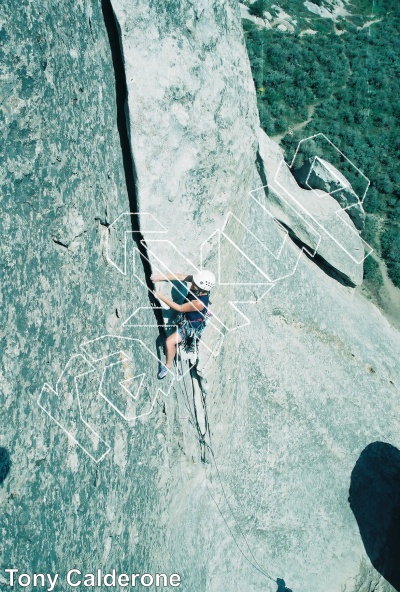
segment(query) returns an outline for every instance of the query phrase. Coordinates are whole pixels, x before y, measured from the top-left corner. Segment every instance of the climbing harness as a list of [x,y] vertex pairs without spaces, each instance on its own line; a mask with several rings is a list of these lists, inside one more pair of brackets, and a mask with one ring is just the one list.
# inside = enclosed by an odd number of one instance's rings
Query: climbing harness
[[[180,313],[174,317],[172,323],[178,327],[183,338],[181,345],[182,349],[187,353],[193,353],[198,351],[198,343],[200,340],[203,332],[212,314],[208,310],[203,316],[198,319],[192,319],[190,321],[187,317],[187,313]],[[199,323],[196,325],[192,324],[194,323]]]

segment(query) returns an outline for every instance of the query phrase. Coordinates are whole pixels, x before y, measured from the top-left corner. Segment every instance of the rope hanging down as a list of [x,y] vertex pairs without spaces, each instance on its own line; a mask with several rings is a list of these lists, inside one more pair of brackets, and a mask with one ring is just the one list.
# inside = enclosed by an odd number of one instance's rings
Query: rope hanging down
[[[207,485],[207,489],[211,498],[216,506],[228,529],[239,551],[246,561],[257,571],[263,575],[268,579],[279,585],[281,580],[274,578],[261,567],[254,555],[243,531],[238,522],[229,501],[224,488],[220,472],[216,460],[215,455],[210,445],[204,439],[199,429],[197,429],[198,434],[197,438],[200,444],[208,448],[211,454],[224,497],[230,512],[243,539],[248,549],[253,561],[243,552],[237,540],[219,506]],[[183,379],[185,391],[184,393],[182,386],[181,388],[182,392],[186,398],[193,423],[197,425],[197,422],[190,407],[189,396],[187,392],[185,381]],[[183,375],[182,359],[180,359],[181,371],[181,375]],[[192,388],[194,392],[194,388],[192,384]]]

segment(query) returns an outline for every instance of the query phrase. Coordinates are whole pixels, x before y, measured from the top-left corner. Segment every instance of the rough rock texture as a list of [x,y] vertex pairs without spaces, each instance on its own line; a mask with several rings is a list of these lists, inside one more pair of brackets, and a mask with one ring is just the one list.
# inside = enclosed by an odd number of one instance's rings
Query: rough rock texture
[[[99,469],[36,404],[45,381],[53,387],[71,356],[80,353],[79,344],[115,329],[134,306],[149,305],[145,290],[132,276],[122,277],[106,260],[104,245],[108,222],[129,208],[116,119],[115,81],[109,44],[100,5],[96,2],[67,2],[55,4],[30,1],[2,3],[1,60],[2,100],[0,114],[2,131],[1,196],[2,277],[1,288],[2,323],[1,330],[1,396],[2,426],[0,444],[10,455],[11,467],[0,491],[2,544],[1,555],[1,589],[5,590],[3,568],[15,566],[19,569],[61,571],[80,565],[86,570],[103,565],[126,569],[145,564],[147,535],[139,534],[148,517],[156,513],[145,506],[157,501],[158,476],[152,467],[141,468],[138,464],[143,446],[150,453],[161,446],[153,431],[144,427],[129,428],[97,394],[98,374],[84,391],[84,396],[107,416],[101,435],[112,444],[112,451]],[[50,397],[48,410],[57,418],[68,408],[77,415],[73,381],[60,397]],[[147,340],[155,340],[156,331],[147,329]],[[146,493],[150,488],[153,493],[151,502]],[[80,371],[88,369],[88,364],[82,363]]]
[[319,158],[307,160],[300,168],[292,170],[296,179],[302,187],[310,189],[320,189],[332,195],[342,208],[346,209],[356,228],[361,231],[364,227],[365,221],[365,213],[359,199],[348,181],[336,167],[322,159],[323,158]]
[[[230,281],[272,279],[276,285],[257,305],[236,305],[247,313],[250,325],[225,335],[220,355],[204,370],[201,397],[208,427],[206,442],[215,451],[200,445],[190,380],[176,381],[169,396],[159,395],[152,413],[142,420],[125,421],[98,392],[107,354],[126,382],[143,372],[154,377],[156,328],[121,325],[139,307],[149,306],[140,265],[125,277],[106,259],[106,238],[115,252],[123,253],[123,234],[131,229],[129,218],[121,218],[121,226],[107,230],[106,225],[134,206],[126,188],[118,131],[112,60],[100,5],[94,2],[64,3],[55,7],[32,2],[5,7],[3,77],[7,91],[1,107],[7,156],[2,169],[2,243],[4,259],[1,390],[4,420],[0,443],[8,466],[0,492],[2,547],[1,566],[64,573],[69,568],[181,573],[183,592],[276,591],[276,584],[266,577],[282,578],[293,591],[312,590],[360,592],[379,578],[370,566],[348,499],[351,472],[363,448],[379,438],[398,447],[399,335],[375,308],[303,255],[248,191],[273,182],[266,160],[261,181],[256,171],[257,126],[256,103],[240,28],[240,14],[236,3],[206,1],[166,11],[161,3],[147,2],[115,5],[120,21],[128,75],[130,128],[140,208],[164,222],[178,249],[197,257],[201,244],[231,210],[221,248],[223,269]],[[72,440],[63,431],[35,403],[45,382],[54,387],[69,357],[80,352],[87,357],[73,359],[56,396],[48,387],[43,400],[52,414],[77,413],[75,384],[81,396],[81,413],[99,430],[102,440],[85,435],[95,456],[108,442],[111,451],[97,465]],[[241,299],[248,287],[219,286],[213,295],[216,311],[227,323],[235,320],[236,309],[227,306],[227,298]],[[132,368],[115,340],[99,340],[82,350],[80,343],[110,333],[131,338],[140,336],[151,352],[131,340]],[[339,258],[334,246],[323,245],[322,256],[355,283],[357,272]],[[270,190],[267,207],[290,228],[294,218]],[[181,272],[183,262],[170,251],[168,262]],[[214,243],[206,253],[210,266],[216,263]],[[137,78],[128,45],[137,52]],[[151,235],[142,215],[142,229],[150,244]],[[115,402],[105,383],[102,393]],[[147,382],[147,390],[154,394],[154,382]],[[172,66],[174,47],[180,59]],[[144,71],[145,57],[152,66]]]
[[240,3],[241,18],[250,21],[259,27],[272,28],[270,24],[266,18],[261,18],[250,13],[249,8],[243,4]]
[[138,203],[141,212],[149,212],[161,220],[170,232],[169,239],[184,242],[188,257],[198,259],[199,238],[208,236],[221,224],[229,208],[237,208],[249,186],[255,156],[258,116],[254,99],[254,86],[249,71],[249,63],[244,45],[238,3],[229,1],[207,0],[200,2],[170,3],[112,0],[120,26],[129,95],[130,132],[137,179]]
[[[385,440],[398,446],[398,422],[395,416],[399,390],[399,362],[395,353],[399,346],[400,337],[377,309],[331,278],[305,257],[300,260],[295,274],[278,283],[268,296],[249,312],[251,326],[227,337],[212,382],[222,385],[209,406],[210,425],[219,427],[213,443],[218,462],[223,468],[225,487],[255,556],[268,573],[284,578],[291,590],[322,589],[336,592],[346,585],[346,590],[357,590],[353,583],[365,553],[358,529],[348,503],[350,475],[362,449],[373,440]],[[266,585],[256,572],[239,575],[243,567],[233,543],[226,542],[226,552],[240,568],[234,574],[241,583],[236,589],[245,588],[256,591]],[[232,356],[241,351],[240,363],[232,365]],[[223,398],[224,412],[219,409],[218,397]],[[229,536],[220,520],[221,535]]]
[[311,254],[315,252],[342,276],[349,285],[358,285],[362,283],[363,275],[364,244],[351,220],[345,211],[339,210],[335,198],[322,191],[315,192],[299,187],[284,160],[282,151],[279,146],[260,129],[259,134],[259,165],[261,174],[267,187],[267,197],[262,196],[262,191],[257,192],[258,199],[267,201],[267,206],[276,217],[288,227],[296,238],[309,247]]

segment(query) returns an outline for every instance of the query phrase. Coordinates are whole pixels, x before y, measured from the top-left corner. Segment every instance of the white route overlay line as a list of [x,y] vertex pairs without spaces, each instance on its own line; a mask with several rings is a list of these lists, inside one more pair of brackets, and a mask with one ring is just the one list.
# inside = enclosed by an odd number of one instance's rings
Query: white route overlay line
[[[214,319],[218,321],[227,332],[234,331],[242,326],[246,326],[249,322],[248,318],[244,314],[239,311],[241,316],[246,320],[245,325],[240,325],[235,327],[231,329],[212,311],[211,311]],[[176,277],[169,267],[152,251],[148,247],[148,251],[157,261],[160,264],[166,269],[168,273]],[[168,240],[164,241],[160,240],[154,240],[150,239],[152,240],[146,242],[147,245],[157,242],[161,242],[168,243],[180,256],[181,253],[172,242]],[[267,293],[271,288],[270,284],[266,282],[265,284],[258,284],[254,283],[244,284],[236,283],[231,285],[268,285],[269,288],[259,299]],[[197,267],[185,257],[184,258],[188,263],[191,267],[198,271]],[[228,301],[228,304],[233,304],[233,302],[237,304],[240,301]],[[256,301],[243,301],[243,303],[253,303]],[[217,282],[221,285],[229,285],[222,282]],[[178,288],[176,288],[180,293],[183,297],[182,291],[181,293]],[[250,260],[243,252],[243,253],[250,262]],[[230,242],[235,246],[236,246],[231,240]],[[257,268],[257,267],[253,262],[252,264]],[[204,319],[204,314],[200,313],[203,317]],[[220,268],[218,271],[220,275]],[[177,281],[182,282],[176,278]],[[264,277],[266,275],[263,273]]]
[[[135,337],[123,336],[108,333],[82,343],[79,346],[93,362],[104,360],[119,353],[126,357],[126,360],[133,361],[129,354],[122,349],[118,350],[115,350],[111,353],[97,357],[91,355],[88,350],[88,346],[97,342],[104,341],[107,339],[111,339],[117,341],[121,341],[127,343],[139,343],[155,360],[160,361],[157,356],[153,353],[141,339]],[[167,394],[159,387],[156,393],[161,392],[165,396],[169,396],[169,387]],[[170,371],[169,372],[173,378],[174,377],[174,373]],[[111,367],[114,364],[110,364]]]
[[[137,314],[144,310],[150,311],[154,311],[154,307],[148,306],[150,307],[140,307],[137,309],[125,320],[121,326],[130,327],[141,327],[160,328],[158,327],[178,329],[179,326],[171,322],[171,323],[162,324],[152,323],[141,324],[137,323],[129,323],[128,321],[137,316]],[[222,332],[219,328],[212,324],[210,319],[207,326],[212,326],[222,337],[224,336]],[[206,348],[209,349],[210,353],[216,353],[212,349],[208,348],[208,346],[203,343]],[[204,319],[205,315],[202,315]],[[160,362],[162,361],[157,358]]]
[[[243,256],[263,275],[264,275],[270,284],[269,288],[261,297],[256,300],[256,302],[260,301],[274,286],[278,282],[294,274],[300,261],[301,253],[304,249],[304,247],[300,252],[292,272],[274,279],[270,278],[266,272],[264,271],[256,264],[242,251],[240,251]],[[280,247],[278,256],[276,255],[265,246],[261,242],[236,216],[232,215],[241,226],[245,228],[250,235],[278,261],[279,261],[282,255],[286,241],[289,235],[287,230],[278,222],[266,208],[263,208],[266,213],[269,214],[276,224],[284,231],[285,235]],[[223,233],[223,236],[232,244],[236,246],[229,236]],[[235,285],[267,285],[265,284],[259,284],[252,283],[248,284],[232,284]],[[244,302],[253,303],[253,301],[242,301]],[[254,200],[260,205],[258,201]]]
[[[100,383],[99,390],[99,395],[105,399],[110,406],[127,422],[135,420],[150,414],[152,412],[156,399],[157,401],[158,392],[157,392],[148,412],[128,417],[102,392],[102,386],[107,373],[108,368],[121,365],[127,361],[134,361],[130,358],[118,361],[104,367],[103,372]],[[141,391],[146,374],[142,373],[122,381],[117,382],[127,394],[136,401],[138,399],[140,391]],[[137,389],[136,395],[133,395],[129,389],[123,384],[126,383],[131,382],[136,378],[141,378],[139,385]]]
[[[327,136],[321,132],[318,133],[303,139],[299,141],[299,143],[297,147],[291,163],[289,166],[290,170],[293,167],[295,160],[300,149],[301,144],[309,140],[313,140],[314,138],[321,137],[325,140],[346,160],[360,175],[366,181],[367,185],[362,197],[360,198],[354,190],[353,190],[355,194],[359,200],[361,204],[363,203],[367,192],[370,185],[370,180],[365,175],[336,145],[331,142]],[[316,159],[320,160],[321,159],[315,155],[314,160]],[[331,169],[328,170],[333,173]]]
[[[371,253],[373,249],[366,242],[361,239],[371,250],[359,260],[348,251],[318,220],[298,201],[296,199],[284,186],[279,183],[275,177],[274,181],[284,193],[297,204],[300,209],[307,214],[320,229],[330,238],[357,264],[361,264],[367,256]],[[345,223],[343,219],[338,215],[343,211],[339,205],[339,210],[335,211],[335,215],[339,217],[342,222]],[[359,237],[358,231],[347,224],[348,228],[356,235]],[[286,162],[282,160],[278,168],[277,175],[282,166],[288,166]],[[274,188],[283,200],[286,201],[283,195],[276,188]]]
[[[314,193],[318,196],[317,190],[311,187],[308,182],[311,174],[314,168],[315,162],[319,162],[321,166],[322,166],[328,170],[330,174],[334,177],[341,186],[336,189],[332,191],[329,191],[329,195],[332,195],[337,192],[343,190],[343,188],[348,189],[352,186],[350,184],[346,178],[347,184],[344,184],[337,174],[333,171],[328,162],[323,162],[323,159],[317,156],[314,156],[313,162],[308,173],[305,183]],[[356,196],[359,203],[361,203],[359,198],[357,194],[353,191],[354,195]]]
[[[140,392],[146,375],[145,373],[141,373],[132,377],[119,382],[119,383],[124,390],[136,401],[138,397]],[[137,391],[135,395],[131,392],[125,384],[131,383],[134,379],[138,379],[136,378],[141,378],[141,380],[137,389]],[[105,396],[102,394],[101,392],[102,396]],[[120,363],[123,361],[119,362]]]
[[[317,238],[317,243],[314,249],[311,246],[305,245],[302,247],[301,251],[305,251],[312,257],[314,257],[317,251],[321,241],[322,237],[310,223],[307,219],[302,216],[294,207],[293,205],[282,196],[281,196],[287,205],[292,209],[294,213],[309,229]],[[280,250],[280,257],[283,251],[286,241],[290,238],[289,233],[286,228],[282,226],[272,213],[260,202],[254,194],[259,191],[263,191],[269,187],[269,185],[263,185],[251,191],[250,194],[252,198],[274,221],[285,233],[284,241],[282,242],[282,246]],[[300,259],[301,254],[300,252],[299,257]]]
[[[106,235],[106,254],[108,262],[112,265],[123,275],[127,275],[127,235],[142,234],[145,232],[147,233],[164,234],[168,232],[164,225],[157,220],[152,214],[148,213],[139,214],[139,213],[124,212],[117,217],[110,225],[107,229],[108,231]],[[109,255],[110,249],[110,245],[109,241],[111,229],[124,217],[130,217],[132,216],[139,216],[141,222],[144,220],[149,220],[156,225],[158,229],[145,230],[143,229],[135,231],[136,230],[123,230],[124,238],[124,269],[122,270]]]
[[[142,339],[111,334],[106,334],[80,344],[80,347],[92,361],[81,354],[71,356],[57,381],[55,390],[46,382],[43,387],[36,404],[96,463],[104,459],[112,447],[83,418],[77,379],[97,371],[93,363],[120,354],[121,360],[104,366],[97,393],[127,422],[148,415],[153,411],[158,395],[168,396],[175,381],[184,378],[168,370],[171,380],[167,392],[158,387],[147,412],[129,417],[120,410],[104,393],[102,389],[107,369],[128,362],[134,362],[133,358],[122,349],[107,354],[94,356],[88,350],[88,346],[110,339],[114,342],[137,343],[159,363],[163,363],[146,345]],[[250,319],[236,306],[242,304],[256,304],[280,281],[294,274],[297,269],[303,250],[313,257],[317,251],[322,237],[308,220],[301,215],[287,198],[274,188],[299,219],[310,229],[317,238],[315,248],[303,246],[291,272],[274,280],[250,258],[246,252],[233,241],[227,233],[227,225],[232,218],[264,249],[278,262],[281,257],[288,242],[289,232],[257,198],[255,193],[260,190],[264,191],[265,185],[249,192],[250,197],[274,222],[285,233],[278,250],[273,253],[232,211],[228,213],[222,228],[215,231],[200,245],[200,269],[204,267],[206,256],[206,246],[210,247],[211,241],[216,238],[217,244],[208,249],[208,254],[217,247],[218,286],[230,286],[267,287],[264,292],[249,299],[229,300],[228,303],[245,322],[230,328],[213,313],[209,323],[220,335],[216,350],[209,347],[203,342],[200,346],[206,348],[210,355],[203,369],[207,367],[211,360],[219,355],[225,335],[224,330],[228,333],[250,324]],[[72,376],[78,405],[80,421],[106,449],[98,458],[85,448],[73,433],[64,427],[42,403],[43,394],[46,389],[57,397],[59,396],[59,384],[72,362],[78,358],[88,365],[88,370]],[[106,257],[110,264],[122,275],[127,275],[127,234],[131,236],[136,233],[157,234],[167,234],[167,230],[152,214],[124,212],[108,228],[106,243]],[[265,278],[267,282],[223,282],[221,278],[221,241],[222,237]],[[184,284],[148,246],[152,243],[167,243],[187,264],[194,274],[199,268],[180,252],[171,240],[165,239],[150,239],[142,242],[153,259],[152,261],[139,252],[137,247],[133,242],[133,274],[142,286],[154,295],[154,291],[149,288],[136,269],[137,257],[145,258],[151,266],[161,273],[169,272],[182,288],[173,287],[183,296]],[[115,228],[121,219],[140,215],[140,220],[151,224],[149,228],[138,231],[123,229],[123,269],[114,261],[110,253],[110,230]],[[374,250],[363,241],[370,249],[361,261],[357,261],[324,226],[317,221],[285,188],[277,179],[281,166],[288,166],[282,159],[275,174],[274,182],[309,218],[359,265]],[[142,311],[166,310],[161,306],[137,307],[121,326],[125,327],[149,327],[178,328],[174,323],[128,323],[134,318],[139,320]],[[138,400],[147,373],[139,373],[117,383],[134,401]],[[328,141],[357,171],[368,183],[361,200],[354,191],[361,207],[370,183],[366,176],[323,134],[316,134],[299,142],[291,166],[292,166],[302,143],[319,136]],[[140,382],[135,395],[126,386],[139,377]],[[341,208],[334,214],[338,215],[358,204],[353,204],[345,208]],[[328,167],[333,176],[345,187],[335,173]],[[348,224],[352,232],[358,233]],[[315,157],[314,162],[320,158]]]
[[[45,383],[39,396],[37,402],[38,406],[71,438],[95,463],[99,463],[110,452],[111,448],[107,442],[101,438],[100,434],[93,429],[90,424],[83,419],[80,401],[79,391],[76,383],[76,379],[96,371],[96,368],[81,354],[74,354],[68,361],[58,380],[57,381],[55,390],[47,383]],[[81,422],[106,446],[107,450],[97,459],[77,440],[75,436],[62,425],[41,403],[43,392],[47,387],[49,391],[55,393],[56,397],[58,397],[58,386],[64,375],[70,363],[77,358],[81,358],[92,368],[87,371],[73,377],[74,379],[75,388],[78,404],[79,413]]]

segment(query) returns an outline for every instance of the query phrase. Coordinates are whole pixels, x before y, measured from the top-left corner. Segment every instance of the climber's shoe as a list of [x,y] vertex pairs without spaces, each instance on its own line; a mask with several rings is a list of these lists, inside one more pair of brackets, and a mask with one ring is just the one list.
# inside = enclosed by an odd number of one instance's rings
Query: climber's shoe
[[166,366],[162,365],[161,364],[161,369],[158,374],[158,378],[161,379],[165,378],[168,372],[168,368]]

